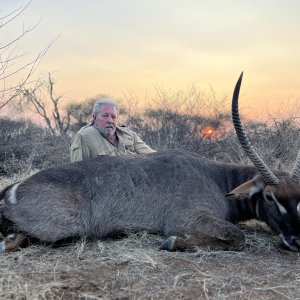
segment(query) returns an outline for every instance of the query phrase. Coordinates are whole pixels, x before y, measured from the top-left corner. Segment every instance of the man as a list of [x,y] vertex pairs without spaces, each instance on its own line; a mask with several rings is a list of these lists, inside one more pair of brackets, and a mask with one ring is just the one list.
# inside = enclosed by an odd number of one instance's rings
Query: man
[[93,121],[91,125],[84,126],[76,133],[71,142],[70,150],[71,162],[94,158],[100,155],[108,155],[112,156],[134,154],[142,154],[156,152],[148,146],[135,132],[127,128],[118,126],[118,105],[113,99],[103,98],[96,101],[93,107]]

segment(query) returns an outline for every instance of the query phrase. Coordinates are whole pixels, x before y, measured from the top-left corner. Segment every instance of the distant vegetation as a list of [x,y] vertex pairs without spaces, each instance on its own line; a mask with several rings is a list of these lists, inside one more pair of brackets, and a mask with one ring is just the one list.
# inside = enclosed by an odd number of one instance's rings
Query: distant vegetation
[[[227,162],[250,163],[248,159],[239,145],[232,127],[230,118],[228,114],[219,114],[213,117],[197,115],[192,116],[185,113],[174,112],[168,109],[161,108],[148,110],[132,115],[123,110],[122,117],[128,126],[135,131],[149,144],[156,150],[177,149],[183,149],[194,152],[211,159]],[[0,176],[8,176],[29,172],[33,169],[41,169],[69,162],[69,144],[71,136],[85,123],[79,113],[81,108],[77,105],[77,117],[68,106],[73,120],[69,130],[62,134],[54,133],[47,128],[40,127],[29,121],[15,121],[8,118],[0,118]],[[290,119],[280,121],[274,121],[270,124],[266,124],[252,121],[245,124],[253,145],[264,159],[271,167],[279,169],[290,169],[293,165],[300,145],[299,136],[299,127]],[[92,111],[88,109],[84,107],[84,111]]]
[[14,121],[3,117],[0,121],[0,176],[11,176],[16,173],[29,172],[33,169],[42,169],[59,164],[68,162],[68,139],[53,135],[49,131],[35,125],[29,121]]
[[[168,92],[157,86],[154,96],[141,102],[131,96],[121,100],[120,121],[131,129],[135,131],[152,147],[157,150],[178,149],[184,149],[214,160],[239,163],[251,163],[237,141],[233,128],[229,109],[230,105],[223,99],[218,99],[212,89],[203,93],[198,87],[192,86],[184,90]],[[56,94],[56,84],[50,73],[35,83],[33,87],[20,87],[18,94],[11,103],[15,111],[14,115],[20,116],[29,111],[39,117],[44,123],[43,128],[29,121],[4,118],[0,119],[0,176],[10,176],[69,162],[69,145],[71,137],[83,126],[90,122],[92,107],[96,98],[88,99],[79,103],[73,103],[63,106],[63,97]],[[278,169],[291,169],[295,160],[300,145],[299,134],[299,126],[295,123],[296,117],[284,118],[279,119],[273,118],[267,124],[256,121],[243,121],[254,146],[270,167]]]

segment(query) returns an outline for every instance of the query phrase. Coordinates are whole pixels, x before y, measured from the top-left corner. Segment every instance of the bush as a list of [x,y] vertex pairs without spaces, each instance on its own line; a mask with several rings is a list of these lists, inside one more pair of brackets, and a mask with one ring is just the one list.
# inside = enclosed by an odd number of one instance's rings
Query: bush
[[44,129],[36,125],[29,121],[15,121],[5,118],[0,120],[0,175],[8,176],[26,169],[41,169],[65,163],[69,161],[69,154],[68,149],[69,141],[65,138],[54,136]]
[[[225,162],[252,164],[242,149],[233,130],[233,126],[226,115],[215,119],[198,116],[191,117],[184,115],[160,110],[156,111],[147,111],[129,119],[129,127],[134,130],[152,147],[157,150],[182,149],[197,153],[208,158]],[[0,119],[0,175],[6,176],[34,169],[41,169],[62,164],[69,162],[69,138],[54,136],[48,131],[28,121],[14,121],[7,119]],[[279,121],[274,121],[270,123],[249,122],[245,124],[250,139],[254,147],[266,163],[272,168],[284,170],[291,170],[295,161],[300,144],[299,133],[299,127],[290,119]],[[206,136],[202,129],[208,126],[214,127],[214,135]]]

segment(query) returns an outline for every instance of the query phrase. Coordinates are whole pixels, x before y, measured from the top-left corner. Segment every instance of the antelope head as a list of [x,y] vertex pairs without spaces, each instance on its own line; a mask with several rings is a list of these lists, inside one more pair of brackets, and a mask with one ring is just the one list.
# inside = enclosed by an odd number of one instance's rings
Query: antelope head
[[242,80],[243,72],[239,78],[235,87],[232,102],[232,117],[234,126],[239,140],[244,150],[260,174],[252,179],[239,186],[229,193],[230,198],[237,199],[241,197],[250,199],[254,203],[257,218],[262,220],[268,224],[281,238],[286,247],[293,251],[300,251],[300,150],[291,173],[287,174],[275,175],[268,167],[252,146],[244,128],[241,124],[238,107],[239,92]]

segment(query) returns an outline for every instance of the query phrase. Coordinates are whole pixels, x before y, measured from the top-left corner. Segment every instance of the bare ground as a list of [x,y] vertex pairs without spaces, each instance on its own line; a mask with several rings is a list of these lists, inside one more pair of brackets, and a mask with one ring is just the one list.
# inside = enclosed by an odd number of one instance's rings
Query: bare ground
[[240,252],[214,251],[199,249],[195,252],[173,252],[159,251],[158,247],[164,238],[155,235],[144,233],[132,234],[125,238],[117,240],[87,241],[83,240],[57,248],[43,245],[34,245],[13,253],[5,253],[0,256],[0,264],[2,273],[0,285],[0,299],[7,299],[300,299],[300,267],[299,254],[288,251],[280,247],[280,240],[272,233],[259,223],[251,222],[243,225],[247,238],[246,250]]

